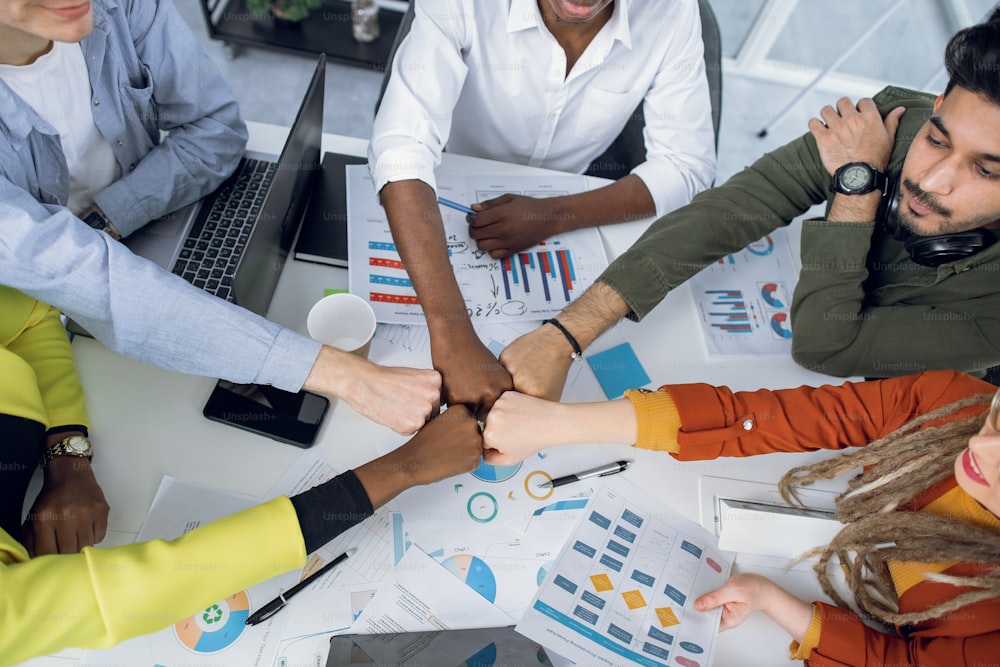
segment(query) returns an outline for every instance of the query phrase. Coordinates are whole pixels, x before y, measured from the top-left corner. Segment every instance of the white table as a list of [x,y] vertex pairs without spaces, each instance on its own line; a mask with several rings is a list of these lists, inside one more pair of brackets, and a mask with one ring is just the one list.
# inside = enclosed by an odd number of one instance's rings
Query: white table
[[[99,452],[93,468],[111,506],[107,545],[130,542],[138,532],[163,474],[235,492],[263,496],[302,453],[298,449],[206,420],[200,412],[216,380],[163,371],[122,357],[92,339],[78,338],[72,343],[80,377],[85,390],[95,445]],[[800,368],[789,358],[754,358],[720,361],[707,357],[693,303],[685,286],[674,291],[640,326],[626,321],[597,341],[591,352],[628,340],[655,383],[704,381],[744,389],[785,387],[838,381]],[[820,455],[779,454],[742,460],[678,463],[668,456],[637,450],[627,454],[637,462],[624,476],[670,507],[696,521],[699,517],[699,478],[706,475],[772,483],[786,470]],[[327,288],[347,288],[347,270],[289,259],[278,286],[268,317],[303,333],[307,311]],[[343,470],[377,457],[376,443],[397,437],[386,428],[363,419],[345,405],[334,401],[315,445]],[[753,619],[738,629],[721,635],[715,665],[777,665],[787,662],[787,636],[766,619]],[[644,230],[648,220],[601,229],[610,256],[619,255]],[[251,149],[274,153],[279,151],[286,129],[251,123]],[[445,154],[449,164],[482,171],[525,171],[529,168]],[[323,150],[364,156],[367,142],[325,134]],[[27,663],[33,665],[71,665],[76,654],[70,650],[61,657],[44,657]],[[610,461],[625,454],[623,447],[605,446]],[[800,594],[817,597],[818,588]]]

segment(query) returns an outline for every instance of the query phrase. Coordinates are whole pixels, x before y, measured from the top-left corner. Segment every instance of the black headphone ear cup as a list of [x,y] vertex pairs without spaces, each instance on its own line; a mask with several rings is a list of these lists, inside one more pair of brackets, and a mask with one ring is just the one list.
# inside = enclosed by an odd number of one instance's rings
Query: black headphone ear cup
[[945,263],[969,257],[985,249],[994,243],[995,239],[989,232],[979,229],[952,234],[929,236],[918,236],[910,233],[903,244],[914,262],[926,266],[935,267]]

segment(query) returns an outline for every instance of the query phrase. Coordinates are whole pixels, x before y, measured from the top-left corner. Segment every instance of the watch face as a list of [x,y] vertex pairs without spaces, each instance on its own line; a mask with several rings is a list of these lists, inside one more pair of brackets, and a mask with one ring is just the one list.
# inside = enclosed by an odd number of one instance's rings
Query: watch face
[[65,441],[65,444],[67,451],[75,454],[89,455],[91,451],[91,444],[87,438],[80,436],[72,436]]
[[867,185],[870,180],[870,174],[869,170],[861,166],[852,166],[845,170],[842,175],[842,180],[843,184],[852,189],[860,189]]

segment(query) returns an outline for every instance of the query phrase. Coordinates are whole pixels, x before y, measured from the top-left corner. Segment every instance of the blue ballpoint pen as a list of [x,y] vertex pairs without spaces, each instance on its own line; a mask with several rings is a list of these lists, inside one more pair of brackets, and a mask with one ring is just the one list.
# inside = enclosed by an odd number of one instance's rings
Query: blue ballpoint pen
[[472,208],[438,196],[437,200],[439,204],[467,214],[475,214],[476,212]]

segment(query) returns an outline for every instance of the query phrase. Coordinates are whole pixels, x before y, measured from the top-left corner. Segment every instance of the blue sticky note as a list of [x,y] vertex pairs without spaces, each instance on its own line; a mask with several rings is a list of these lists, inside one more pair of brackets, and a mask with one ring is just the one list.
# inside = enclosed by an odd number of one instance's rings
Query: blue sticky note
[[628,343],[624,343],[600,353],[589,356],[587,360],[606,395],[610,399],[618,398],[623,395],[626,390],[641,387],[649,383],[650,379]]

